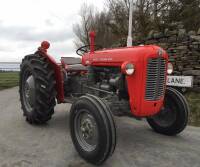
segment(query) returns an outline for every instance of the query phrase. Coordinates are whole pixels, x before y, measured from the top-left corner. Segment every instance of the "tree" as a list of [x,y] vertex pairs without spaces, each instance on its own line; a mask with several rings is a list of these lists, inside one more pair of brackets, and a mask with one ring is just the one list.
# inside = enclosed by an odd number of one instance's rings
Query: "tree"
[[95,16],[94,11],[92,6],[87,6],[87,4],[83,4],[83,6],[81,8],[80,12],[81,22],[76,24],[73,26],[73,30],[77,38],[77,41],[76,39],[75,44],[77,48],[83,45],[88,45],[89,43],[89,37],[88,32],[92,30],[93,27],[94,29],[94,18]]
[[[107,0],[107,7],[109,12],[113,19],[113,21],[111,25],[109,25],[111,28],[114,34],[116,34],[120,39],[125,38],[126,40],[128,29],[128,21],[130,2],[132,1],[126,0]],[[148,0],[136,0],[134,5],[133,18],[133,36],[138,35],[142,38],[146,37],[148,33],[152,26],[152,22],[150,12],[150,6],[151,2]]]
[[89,45],[89,32],[95,30],[96,34],[95,43],[100,45],[104,48],[111,47],[115,39],[110,27],[108,25],[110,24],[111,20],[111,18],[108,12],[104,11],[106,12],[93,12],[95,11],[93,6],[89,6],[85,4],[84,4],[80,10],[81,22],[76,24],[73,26],[73,30],[77,38],[77,39],[75,42],[75,44],[77,48],[84,45]]
[[[197,30],[200,26],[200,0],[134,0],[133,21],[133,41],[137,39],[142,40],[146,38],[150,30],[155,30],[163,33],[166,28],[171,28],[172,23],[182,22],[187,31],[193,30]],[[115,46],[125,46],[128,32],[128,22],[129,12],[130,0],[106,0],[106,10],[99,12],[94,11],[94,7],[83,5],[81,12],[81,22],[74,26],[74,31],[78,39],[76,42],[77,46],[81,44],[89,44],[88,32],[91,30],[95,30],[97,32],[96,43],[102,44],[104,48]]]
[[200,26],[200,20],[199,22],[200,14],[200,1],[198,0],[179,0],[180,4],[180,21],[182,21],[184,25],[187,30],[197,30]]

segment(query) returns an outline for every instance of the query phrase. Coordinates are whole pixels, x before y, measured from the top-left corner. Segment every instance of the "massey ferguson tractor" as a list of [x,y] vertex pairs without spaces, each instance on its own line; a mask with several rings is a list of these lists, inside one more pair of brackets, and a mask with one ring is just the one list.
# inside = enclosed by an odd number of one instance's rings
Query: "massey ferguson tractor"
[[50,45],[48,41],[43,41],[37,51],[33,54],[25,56],[21,63],[20,82],[19,92],[23,113],[28,123],[33,124],[43,124],[50,120],[53,114],[56,103],[71,103],[70,118],[69,122],[70,126],[71,137],[75,148],[82,158],[91,163],[98,165],[103,163],[114,151],[116,144],[116,132],[114,116],[129,116],[133,118],[140,119],[145,118],[150,126],[155,132],[166,135],[175,135],[183,131],[187,124],[188,120],[188,105],[183,95],[175,89],[166,86],[166,79],[167,75],[172,73],[174,67],[169,63],[167,53],[161,48],[154,45],[95,50],[100,47],[95,44],[95,32],[90,32],[90,45],[81,47],[77,50],[77,54],[81,56],[80,58],[70,57],[65,57],[61,58],[61,63],[58,64],[47,52]]

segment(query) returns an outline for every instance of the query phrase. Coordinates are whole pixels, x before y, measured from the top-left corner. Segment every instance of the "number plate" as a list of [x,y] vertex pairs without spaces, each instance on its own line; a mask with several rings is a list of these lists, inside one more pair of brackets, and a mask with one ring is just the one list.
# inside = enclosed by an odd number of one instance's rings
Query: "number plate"
[[191,76],[167,76],[167,84],[168,86],[183,87],[193,87],[193,77]]

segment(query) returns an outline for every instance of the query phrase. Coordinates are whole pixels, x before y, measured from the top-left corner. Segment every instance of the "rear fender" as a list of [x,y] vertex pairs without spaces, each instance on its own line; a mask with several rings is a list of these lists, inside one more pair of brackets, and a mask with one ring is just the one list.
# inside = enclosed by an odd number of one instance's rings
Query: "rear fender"
[[51,56],[48,54],[47,53],[47,49],[45,49],[41,47],[40,47],[36,53],[41,54],[39,55],[46,57],[48,61],[54,70],[55,74],[56,86],[57,96],[56,96],[58,104],[59,103],[63,103],[64,101],[64,81],[63,77],[62,66],[56,63],[55,59]]

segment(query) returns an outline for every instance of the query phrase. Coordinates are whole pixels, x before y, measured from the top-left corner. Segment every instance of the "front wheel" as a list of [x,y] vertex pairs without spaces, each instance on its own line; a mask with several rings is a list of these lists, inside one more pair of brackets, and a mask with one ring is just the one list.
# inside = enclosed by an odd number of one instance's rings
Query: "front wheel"
[[72,140],[77,151],[80,155],[83,158],[87,161],[94,164],[99,165],[103,163],[114,151],[116,143],[116,131],[114,122],[113,117],[107,105],[103,101],[96,97],[91,95],[86,95],[88,96],[83,96],[78,99],[72,106],[70,113],[70,127]]
[[188,120],[188,116],[189,110],[187,102],[185,98],[181,93],[176,90],[172,88],[167,88],[165,97],[163,109],[156,115],[147,119],[147,121],[152,128],[154,130],[159,133],[167,135],[175,135],[183,131],[185,128],[187,124]]

